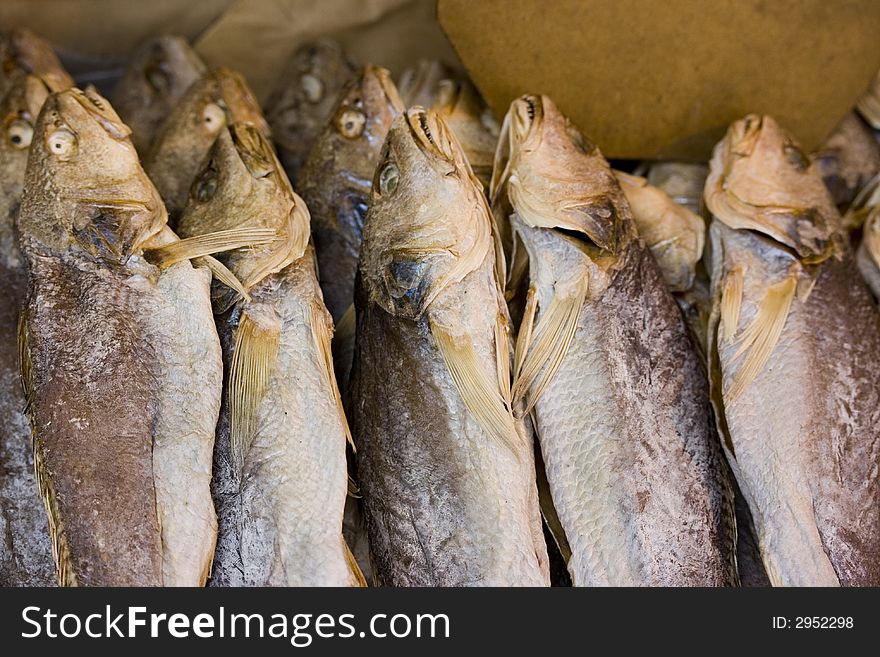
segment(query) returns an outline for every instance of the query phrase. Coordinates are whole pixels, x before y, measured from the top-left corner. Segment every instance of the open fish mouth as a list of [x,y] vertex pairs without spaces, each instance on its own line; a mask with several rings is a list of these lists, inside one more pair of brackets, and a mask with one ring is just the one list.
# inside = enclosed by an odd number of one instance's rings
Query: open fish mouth
[[438,156],[450,163],[456,163],[454,139],[449,130],[435,111],[416,106],[406,110],[406,120],[417,143],[423,152]]

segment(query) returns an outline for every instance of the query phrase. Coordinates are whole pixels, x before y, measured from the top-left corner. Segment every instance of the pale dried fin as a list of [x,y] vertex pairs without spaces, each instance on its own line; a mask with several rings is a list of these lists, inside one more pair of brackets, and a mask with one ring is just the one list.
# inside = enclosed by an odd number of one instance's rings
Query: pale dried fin
[[149,261],[162,269],[167,268],[182,261],[235,249],[266,245],[276,241],[276,235],[274,230],[269,228],[236,228],[190,237],[152,248],[145,248],[145,253]]
[[[47,515],[52,551],[56,566],[56,574],[60,586],[76,586],[77,582],[58,507],[50,479],[46,476],[42,458],[34,437],[32,437],[32,444],[34,460],[34,473]],[[33,405],[32,367],[28,339],[26,313],[21,313],[18,324],[18,343],[20,374],[25,400],[24,414],[27,416],[33,432],[34,420],[32,415]]]
[[728,400],[734,400],[752,383],[765,366],[780,337],[788,316],[797,286],[797,276],[791,276],[769,288],[760,302],[754,318],[738,339],[742,343],[733,356],[733,360],[746,356],[726,396]]
[[350,548],[344,538],[341,537],[343,545],[346,560],[355,579],[358,587],[367,587],[368,585],[366,580]]
[[743,293],[744,275],[742,269],[736,268],[729,272],[724,279],[720,309],[723,326],[723,338],[727,343],[735,336],[739,320]]
[[294,205],[288,216],[286,225],[283,231],[279,231],[275,241],[281,243],[265,257],[260,259],[258,267],[242,282],[246,288],[250,289],[268,275],[279,272],[283,268],[302,257],[309,242],[310,236],[310,214],[304,201],[297,195],[291,191],[294,198]]
[[356,452],[356,447],[347,421],[341,396],[335,374],[331,347],[332,343],[332,331],[325,307],[318,300],[313,300],[310,304],[310,326],[321,368],[337,407],[343,426],[346,438],[353,451]]
[[455,385],[465,405],[482,428],[491,436],[518,454],[522,439],[516,428],[515,420],[498,387],[497,373],[493,378],[487,373],[477,354],[472,342],[466,339],[458,341],[444,328],[432,322],[431,330]]
[[223,264],[211,256],[203,256],[193,261],[196,266],[203,264],[209,269],[214,277],[220,282],[239,294],[244,301],[250,301],[251,298],[248,292],[235,275]]
[[537,306],[537,290],[533,284],[528,289],[523,317],[519,332],[515,346],[514,371],[514,380],[519,379],[522,368],[526,355],[531,347],[533,334],[534,322]]
[[574,337],[580,312],[585,300],[588,286],[588,278],[585,273],[568,291],[554,293],[534,332],[533,345],[526,354],[513,387],[513,399],[517,400],[528,397],[525,413],[530,412],[542,395],[560,367]]
[[509,338],[509,325],[507,320],[504,316],[499,314],[494,327],[495,335],[496,368],[498,376],[498,387],[507,406],[511,407],[510,351]]
[[245,309],[241,313],[237,329],[229,379],[229,401],[230,449],[237,472],[241,473],[245,458],[255,435],[260,405],[266,393],[280,344],[280,322],[264,318],[256,319]]

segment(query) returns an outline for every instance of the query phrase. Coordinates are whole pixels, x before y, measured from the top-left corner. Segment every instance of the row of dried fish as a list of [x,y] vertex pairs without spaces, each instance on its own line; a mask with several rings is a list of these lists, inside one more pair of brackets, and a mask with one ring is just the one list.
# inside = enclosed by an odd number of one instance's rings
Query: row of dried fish
[[[10,280],[24,315],[18,332],[26,399],[13,387],[15,311],[9,312],[4,404],[16,422],[0,445],[17,476],[0,479],[0,503],[12,510],[15,542],[2,567],[5,583],[46,583],[49,536],[63,584],[230,585],[549,585],[551,554],[560,554],[575,585],[878,584],[879,580],[878,381],[869,359],[880,345],[880,315],[855,265],[840,215],[812,162],[770,117],[749,117],[734,124],[706,167],[655,165],[642,177],[616,171],[546,96],[515,99],[500,129],[471,86],[436,64],[422,63],[395,84],[383,68],[353,66],[336,46],[324,41],[299,51],[265,119],[242,77],[226,69],[207,71],[182,40],[162,37],[136,55],[114,96],[119,115],[95,92],[53,83],[28,56],[41,42],[20,32],[4,46],[44,88],[23,115],[27,138],[16,144],[20,166],[8,174]],[[27,482],[30,441],[21,411],[26,403],[34,438],[37,479],[49,515],[48,531]],[[701,198],[713,216],[707,239]],[[347,495],[350,470],[361,496]],[[357,450],[347,468],[346,440]],[[553,539],[548,551],[541,516]]]

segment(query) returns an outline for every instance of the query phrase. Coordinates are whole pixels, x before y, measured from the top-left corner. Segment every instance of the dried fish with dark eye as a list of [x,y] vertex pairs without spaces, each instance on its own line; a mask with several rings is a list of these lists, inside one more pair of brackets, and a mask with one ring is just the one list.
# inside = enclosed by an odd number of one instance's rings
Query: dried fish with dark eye
[[353,301],[353,290],[364,220],[373,176],[387,131],[394,117],[404,110],[388,71],[379,67],[367,66],[346,85],[331,117],[317,141],[301,171],[298,187],[310,210],[312,234],[316,249],[320,282],[327,306],[337,323]]
[[141,46],[132,56],[114,90],[113,103],[120,116],[132,131],[132,140],[139,153],[146,155],[158,130],[164,121],[192,84],[204,75],[206,69],[203,62],[183,37],[165,35],[154,38]]
[[357,333],[350,406],[357,447],[359,481],[366,508],[370,541],[381,582],[406,586],[548,585],[550,579],[537,498],[531,437],[510,410],[508,317],[496,264],[490,214],[484,197],[452,132],[436,113],[413,107],[392,124],[375,177],[360,256],[356,295]]
[[[166,214],[158,194],[140,166],[127,129],[105,99],[90,91],[70,90],[49,96],[39,117],[32,140],[19,219],[20,239],[28,270],[28,293],[20,328],[21,364],[34,440],[34,456],[38,482],[46,505],[59,579],[63,585],[203,585],[210,567],[216,533],[216,519],[210,495],[211,455],[222,382],[222,359],[210,309],[210,270],[180,259],[184,251],[204,255],[205,244],[198,240],[182,242],[165,226]],[[143,259],[147,250],[165,256],[162,270]],[[226,247],[249,243],[238,233],[227,236]]]
[[712,439],[710,409],[704,373],[675,302],[664,284],[655,261],[639,239],[628,203],[605,159],[594,145],[585,139],[546,96],[525,96],[514,101],[504,121],[493,179],[492,197],[498,223],[512,222],[515,255],[526,254],[529,287],[516,346],[512,397],[532,415],[555,508],[564,535],[558,542],[571,548],[568,565],[574,585],[721,585],[736,582],[732,496],[723,483],[721,453]]
[[344,85],[356,74],[357,70],[336,42],[328,39],[321,39],[296,50],[288,68],[282,76],[279,89],[269,103],[266,115],[282,162],[289,178],[299,188],[299,172],[319,136],[331,118]]
[[144,160],[144,168],[159,191],[168,211],[170,225],[174,227],[178,217],[188,199],[190,188],[213,143],[226,125],[238,122],[253,123],[264,135],[269,136],[269,130],[255,97],[240,74],[225,68],[219,68],[210,72],[193,84],[173,109],[157,134],[149,153]]
[[25,416],[25,399],[20,385],[17,341],[18,313],[24,299],[27,285],[26,272],[19,248],[15,225],[25,176],[28,152],[34,133],[34,123],[50,91],[42,80],[32,75],[22,74],[17,76],[0,104],[0,238],[0,413],[4,419],[0,431],[0,532],[7,537],[0,544],[0,586],[50,586],[56,581],[46,514],[41,504],[35,479],[30,427]]
[[302,199],[294,193],[269,142],[253,124],[235,124],[222,129],[195,183],[180,222],[181,234],[193,239],[202,234],[252,228],[270,229],[276,237],[271,244],[228,252],[221,257],[249,293],[249,299],[236,299],[227,294],[215,295],[214,308],[228,373],[215,450],[213,488],[219,519],[219,535],[211,586],[357,586],[364,580],[342,536],[342,521],[347,490],[346,443],[348,429],[335,379],[330,349],[332,321],[324,305],[315,273],[313,249],[309,246],[309,214]]
[[725,451],[753,517],[759,549],[771,583],[775,585],[878,585],[880,581],[880,476],[875,465],[880,434],[880,386],[870,364],[880,348],[880,317],[858,272],[842,231],[840,217],[816,167],[801,153],[793,139],[770,117],[751,115],[733,124],[714,151],[705,192],[707,206],[714,217],[710,228],[713,307],[709,332],[710,383]]

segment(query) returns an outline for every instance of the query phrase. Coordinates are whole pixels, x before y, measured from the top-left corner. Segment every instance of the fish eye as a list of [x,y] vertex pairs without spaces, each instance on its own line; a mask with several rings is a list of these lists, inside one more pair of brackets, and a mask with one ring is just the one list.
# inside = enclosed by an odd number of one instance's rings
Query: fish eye
[[225,113],[221,107],[214,103],[210,103],[204,107],[202,115],[202,121],[209,133],[217,133],[224,124],[225,122]]
[[309,74],[303,74],[300,79],[300,86],[306,99],[311,103],[317,103],[323,98],[324,92],[324,86],[320,79],[313,75]]
[[33,127],[26,121],[19,119],[11,122],[7,129],[7,138],[10,144],[14,147],[22,150],[27,148],[31,144],[33,133]]
[[399,181],[399,170],[397,166],[394,162],[387,162],[382,168],[379,174],[378,185],[380,194],[385,195],[391,195],[396,191]]
[[66,159],[76,152],[77,140],[75,134],[66,128],[61,128],[51,133],[47,138],[47,144],[50,152],[54,155],[62,159]]
[[166,94],[170,87],[170,80],[167,74],[157,66],[149,66],[145,72],[146,79],[151,88],[158,94]]
[[365,115],[361,112],[357,110],[348,109],[341,112],[336,119],[337,128],[344,137],[351,139],[359,137],[363,132],[365,127],[366,119]]
[[218,187],[218,181],[216,176],[213,171],[209,169],[196,181],[195,188],[195,197],[200,202],[208,202],[215,194]]
[[804,171],[809,168],[810,162],[808,158],[799,147],[791,143],[786,143],[783,148],[783,151],[789,163],[798,171]]

